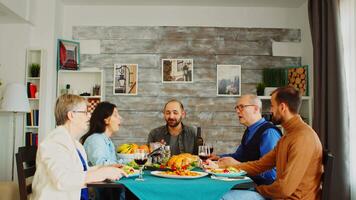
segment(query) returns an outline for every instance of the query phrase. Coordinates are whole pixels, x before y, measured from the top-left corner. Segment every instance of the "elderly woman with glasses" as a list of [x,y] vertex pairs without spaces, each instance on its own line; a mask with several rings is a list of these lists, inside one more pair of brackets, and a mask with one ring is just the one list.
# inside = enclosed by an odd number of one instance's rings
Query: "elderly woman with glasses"
[[47,135],[44,141],[39,144],[36,159],[36,167],[37,167],[32,186],[33,188],[33,195],[31,199],[71,199],[75,200],[82,199],[89,199],[86,184],[91,182],[102,181],[106,179],[117,180],[126,174],[120,169],[114,166],[96,167],[89,167],[87,163],[87,157],[84,148],[78,140],[85,133],[88,128],[88,124],[89,116],[87,112],[87,103],[84,98],[76,95],[66,94],[58,97],[55,107],[55,116],[57,128]]

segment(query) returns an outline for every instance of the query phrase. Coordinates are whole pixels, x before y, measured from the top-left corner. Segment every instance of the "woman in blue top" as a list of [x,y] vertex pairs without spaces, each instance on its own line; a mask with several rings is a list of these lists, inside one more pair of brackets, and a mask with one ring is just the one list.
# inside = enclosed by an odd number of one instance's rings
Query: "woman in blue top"
[[111,103],[107,102],[100,102],[97,106],[93,112],[90,121],[89,126],[89,130],[81,139],[88,157],[88,163],[90,166],[101,165],[111,165],[109,164],[121,163],[117,160],[116,153],[116,149],[113,142],[110,138],[119,130],[121,118],[115,105]]
[[[97,106],[93,112],[90,119],[89,124],[89,130],[81,139],[81,141],[84,145],[85,150],[87,154],[89,166],[104,165],[109,165],[117,163],[121,163],[117,158],[114,144],[110,138],[118,131],[120,126],[121,118],[115,105],[111,103],[107,102],[100,102]],[[96,199],[114,199],[116,200],[121,199],[125,199],[125,193],[123,190],[106,188],[97,189],[97,195],[98,195]]]

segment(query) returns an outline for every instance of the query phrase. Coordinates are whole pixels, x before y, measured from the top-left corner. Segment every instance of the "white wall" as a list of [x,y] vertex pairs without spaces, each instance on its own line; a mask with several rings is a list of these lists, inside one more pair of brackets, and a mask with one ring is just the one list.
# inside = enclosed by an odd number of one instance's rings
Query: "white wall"
[[[25,61],[26,49],[29,44],[29,25],[25,24],[0,24],[0,79],[3,84],[0,88],[0,97],[6,84],[13,82],[24,83],[25,77]],[[12,113],[0,113],[0,132],[1,136],[0,145],[0,180],[7,180],[11,179],[12,140]],[[17,135],[16,148],[22,144],[23,128],[24,123],[23,119],[23,115],[17,115],[16,120],[17,125],[16,128]]]
[[[61,1],[53,0],[33,0],[31,7],[33,14],[30,19],[33,25],[25,24],[16,24],[0,25],[0,79],[4,84],[0,89],[0,97],[5,84],[11,82],[19,82],[24,83],[25,79],[25,61],[27,48],[41,48],[45,50],[45,63],[42,67],[41,90],[40,95],[41,103],[40,107],[41,111],[41,115],[39,140],[41,141],[50,130],[54,128],[53,108],[55,99],[56,79],[56,38],[61,34],[62,24],[63,7]],[[11,114],[5,113],[0,113],[0,134],[4,135],[0,141],[0,180],[11,180],[11,162],[12,140],[12,119]],[[17,139],[16,152],[18,146],[24,145],[23,140],[23,126],[24,124],[22,115],[16,117],[18,138]]]
[[64,37],[71,39],[72,26],[76,25],[119,26],[205,26],[228,27],[255,27],[278,28],[300,28],[300,20],[296,16],[300,10],[291,8],[274,8],[234,7],[201,7],[195,6],[191,7],[187,6],[64,6]]

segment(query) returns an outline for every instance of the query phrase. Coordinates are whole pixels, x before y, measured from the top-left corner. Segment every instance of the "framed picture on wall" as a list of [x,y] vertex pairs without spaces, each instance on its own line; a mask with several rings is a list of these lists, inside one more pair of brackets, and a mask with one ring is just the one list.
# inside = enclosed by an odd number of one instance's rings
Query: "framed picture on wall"
[[165,83],[192,83],[193,81],[193,59],[162,59],[162,82]]
[[241,94],[241,65],[217,65],[217,96],[240,96]]
[[138,81],[138,64],[114,64],[114,69],[113,90],[113,94],[116,95],[137,95]]
[[78,42],[66,40],[58,39],[57,48],[57,69],[70,70],[77,70],[79,69],[80,59],[80,43]]

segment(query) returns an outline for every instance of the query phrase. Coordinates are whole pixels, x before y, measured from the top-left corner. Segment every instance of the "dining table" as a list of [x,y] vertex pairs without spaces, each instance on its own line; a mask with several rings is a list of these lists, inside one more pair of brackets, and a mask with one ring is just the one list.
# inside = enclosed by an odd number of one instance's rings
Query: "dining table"
[[88,187],[122,188],[127,189],[140,199],[145,200],[164,200],[169,199],[173,200],[192,199],[216,200],[221,198],[225,193],[232,189],[237,185],[242,184],[246,184],[253,185],[253,182],[250,178],[246,177],[222,179],[214,177],[210,177],[210,175],[198,178],[185,179],[183,178],[165,178],[152,175],[150,170],[144,170],[144,181],[136,181],[135,177],[123,178],[117,181],[107,182],[100,182],[88,184]]

